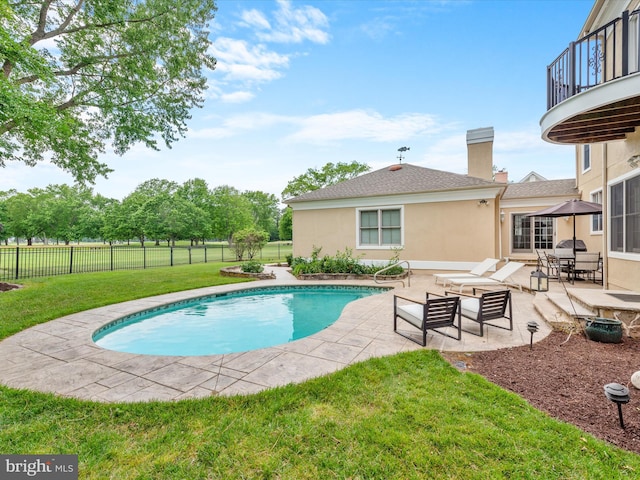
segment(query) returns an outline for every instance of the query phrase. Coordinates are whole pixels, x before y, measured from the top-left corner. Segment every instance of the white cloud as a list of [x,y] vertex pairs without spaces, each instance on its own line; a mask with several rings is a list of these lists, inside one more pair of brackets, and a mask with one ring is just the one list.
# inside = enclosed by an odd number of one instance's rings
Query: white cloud
[[254,93],[247,91],[238,91],[234,92],[220,95],[220,100],[226,103],[243,103],[251,100],[255,97]]
[[418,136],[427,136],[437,133],[441,128],[434,116],[426,114],[409,113],[387,118],[376,112],[361,110],[353,110],[343,112],[311,116],[301,121],[299,130],[287,138],[292,141],[304,141],[314,143],[324,143],[338,140],[353,139],[364,139],[381,142],[405,140]]
[[246,41],[233,39],[225,37],[219,37],[212,43],[211,52],[217,59],[216,71],[222,73],[225,81],[232,81],[259,82],[270,81],[278,78],[282,75],[279,70],[289,66],[289,57],[269,50],[263,45],[250,46]]
[[254,28],[265,29],[267,30],[271,29],[271,25],[263,13],[255,9],[250,10],[246,10],[242,12],[241,17],[243,22],[243,26]]
[[[317,8],[310,6],[298,6],[292,7],[291,0],[278,0],[279,10],[275,12],[275,20],[276,26],[270,30],[257,32],[258,39],[265,41],[283,43],[301,43],[306,40],[320,44],[325,44],[329,42],[330,37],[327,31],[329,24],[328,20],[322,11]],[[268,23],[265,19],[261,26]]]

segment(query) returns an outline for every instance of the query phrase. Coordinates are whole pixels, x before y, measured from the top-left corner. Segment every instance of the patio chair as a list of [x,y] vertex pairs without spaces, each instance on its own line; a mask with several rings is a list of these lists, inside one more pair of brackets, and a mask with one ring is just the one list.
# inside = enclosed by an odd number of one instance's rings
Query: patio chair
[[450,287],[458,287],[460,293],[466,287],[471,287],[473,288],[483,286],[511,286],[518,287],[521,292],[522,290],[522,285],[515,283],[511,277],[515,273],[521,268],[525,266],[523,263],[515,262],[508,262],[508,263],[488,277],[457,279],[450,279]]
[[[459,310],[459,297],[455,296],[451,297],[446,297],[430,298],[427,292],[425,302],[418,301],[397,295],[394,295],[394,332],[422,346],[426,346],[427,336],[427,331],[432,330],[437,333],[457,340],[461,340],[461,322]],[[414,334],[398,329],[398,319],[402,320],[421,331],[421,341],[415,338]],[[457,329],[457,337],[439,329],[451,327]],[[455,324],[455,320],[456,315],[458,316],[457,327]]]
[[549,257],[548,253],[545,251],[536,250],[539,259],[539,263],[542,268],[546,270],[546,276],[550,279],[560,280],[560,270],[558,260],[554,257]]
[[[513,329],[513,323],[511,299],[511,293],[509,289],[496,291],[488,291],[483,293],[479,296],[471,296],[464,294],[461,295],[469,298],[462,298],[460,302],[460,313],[462,317],[466,318],[478,323],[480,327],[479,334],[473,331],[462,329],[466,332],[479,336],[483,336],[485,325],[512,331]],[[508,326],[489,322],[498,320],[503,319],[508,320]]]
[[586,275],[587,279],[591,279],[596,284],[596,272],[598,272],[600,268],[600,252],[593,253],[589,252],[576,252],[576,255],[574,267],[574,271],[575,275]]
[[439,279],[445,287],[448,283],[448,279],[453,278],[472,278],[481,277],[490,270],[496,266],[499,261],[498,259],[491,258],[487,258],[472,268],[469,272],[463,273],[449,272],[432,274],[435,278],[435,283],[438,284]]

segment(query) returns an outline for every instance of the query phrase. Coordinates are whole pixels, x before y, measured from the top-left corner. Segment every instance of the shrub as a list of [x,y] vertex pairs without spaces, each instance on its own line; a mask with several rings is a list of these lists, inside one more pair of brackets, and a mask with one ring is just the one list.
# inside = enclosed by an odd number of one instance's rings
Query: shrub
[[260,262],[251,260],[242,264],[241,263],[241,268],[242,272],[247,273],[262,273],[264,269],[264,267]]
[[[291,258],[289,264],[292,269],[294,275],[322,273],[354,274],[358,275],[373,274],[398,262],[398,258],[399,252],[396,251],[391,260],[386,265],[365,265],[360,262],[361,256],[354,257],[351,249],[345,248],[344,252],[338,251],[334,257],[326,255],[320,259],[319,256],[321,249],[314,246],[310,260],[302,257]],[[404,269],[399,266],[386,271],[383,275],[398,275],[403,273]]]

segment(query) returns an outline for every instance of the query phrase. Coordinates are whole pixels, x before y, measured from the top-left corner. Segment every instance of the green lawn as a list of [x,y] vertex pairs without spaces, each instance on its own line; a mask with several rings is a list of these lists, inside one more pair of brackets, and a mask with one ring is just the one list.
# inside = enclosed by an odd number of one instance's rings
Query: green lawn
[[[423,350],[362,362],[325,377],[248,396],[183,401],[174,403],[103,404],[59,398],[51,395],[0,388],[0,453],[78,453],[81,479],[203,479],[210,478],[367,479],[374,478],[498,479],[505,478],[560,479],[639,478],[640,456],[611,447],[572,426],[554,420],[529,406],[523,399],[497,387],[476,374],[458,372],[434,351]],[[76,311],[145,296],[230,282],[216,273],[220,265],[207,264],[139,271],[62,276],[25,282],[25,289],[0,294],[0,337],[41,322]]]
[[[0,280],[11,281],[16,278],[23,279],[59,275],[63,274],[152,268],[212,262],[235,261],[235,252],[224,242],[206,244],[206,249],[202,246],[190,247],[188,241],[178,242],[175,248],[168,248],[165,243],[158,246],[148,241],[144,249],[138,244],[110,246],[102,244],[88,244],[64,246],[58,245],[26,247],[0,247]],[[286,262],[286,256],[292,252],[292,242],[270,242],[257,254],[255,259],[261,262]]]

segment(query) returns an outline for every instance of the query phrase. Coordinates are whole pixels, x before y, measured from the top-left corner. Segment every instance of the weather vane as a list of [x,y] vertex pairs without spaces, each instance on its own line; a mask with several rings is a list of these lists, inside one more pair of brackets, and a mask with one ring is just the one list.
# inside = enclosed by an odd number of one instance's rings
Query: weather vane
[[405,157],[402,154],[402,152],[405,152],[410,150],[410,147],[403,146],[398,149],[399,152],[401,152],[398,156],[397,158],[399,159],[399,162],[400,164]]

